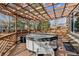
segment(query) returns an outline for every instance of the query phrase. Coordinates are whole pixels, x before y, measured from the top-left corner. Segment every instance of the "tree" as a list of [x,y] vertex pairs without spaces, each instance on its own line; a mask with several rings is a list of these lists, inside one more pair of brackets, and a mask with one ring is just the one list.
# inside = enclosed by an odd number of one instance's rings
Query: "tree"
[[50,25],[51,24],[47,21],[43,22],[40,22],[37,28],[39,29],[37,30],[46,30],[47,31],[49,29]]
[[78,32],[79,30],[79,16],[75,22],[75,26],[77,29]]
[[25,23],[20,20],[18,20],[17,25],[21,31],[22,29],[23,31],[25,24]]

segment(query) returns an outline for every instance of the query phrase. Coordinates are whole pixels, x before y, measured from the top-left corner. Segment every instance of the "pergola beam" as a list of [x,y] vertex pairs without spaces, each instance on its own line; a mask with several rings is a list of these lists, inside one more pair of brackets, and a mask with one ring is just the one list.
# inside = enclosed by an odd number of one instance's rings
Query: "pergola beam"
[[[31,8],[34,9],[37,13],[39,13],[39,15],[41,15],[43,18],[39,18],[38,15],[36,15],[33,12],[31,12],[28,10],[27,9],[24,9],[28,7],[23,7],[20,4],[13,4],[16,5],[17,7],[21,7],[24,10],[24,12],[23,11],[21,11],[21,9],[17,10],[18,9],[10,6],[9,4],[4,4],[2,3],[2,4],[0,4],[1,7],[3,7],[3,9],[9,11],[9,12],[7,12],[2,10],[0,12],[4,13],[4,14],[7,14],[7,15],[16,15],[20,17],[25,18],[30,20],[30,19],[35,19],[33,17],[35,17],[36,19],[40,20],[40,19],[43,19],[44,20],[44,19],[48,20],[50,18],[50,19],[54,19],[54,18],[52,18],[49,16],[48,12],[45,10],[45,7],[41,3],[39,3],[42,8],[45,11],[46,16],[48,15],[48,18],[44,16],[43,16],[44,13],[43,14],[41,13],[36,9],[32,5],[28,4]],[[54,4],[52,3],[52,6],[53,6],[53,12],[54,12],[54,16],[56,20],[58,18],[69,16],[79,4],[79,3],[74,5],[73,3],[74,7],[70,9],[70,12],[68,12],[68,15],[64,16],[65,13],[64,12],[66,11],[67,6],[66,6],[67,4],[65,3],[65,5],[63,6],[64,7],[63,9],[62,12],[60,12],[61,13],[61,16],[60,17],[56,17],[56,12],[55,12]],[[27,13],[25,13],[25,11],[28,11],[30,14]],[[12,11],[11,9],[15,10],[15,11]],[[26,17],[26,14],[27,16],[30,16],[30,17]],[[23,13],[23,15],[19,13]],[[8,9],[11,8],[11,9]],[[19,11],[17,12],[17,11]],[[20,12],[18,13],[18,12]],[[31,14],[33,14],[31,15]],[[30,17],[32,17],[30,18]],[[69,6],[68,6],[69,7]],[[10,13],[9,13],[10,12]],[[37,17],[36,17],[37,16]],[[43,19],[44,18],[44,19]]]
[[56,15],[53,3],[52,3],[54,15],[55,19],[56,17]]
[[0,13],[2,13],[6,15],[8,14],[8,15],[12,16],[12,14],[10,13],[8,13],[4,11],[3,12],[1,8],[0,11]]
[[74,10],[70,10],[72,11],[67,15],[69,16],[75,9],[79,4],[79,2],[73,9]]
[[14,12],[7,8],[4,4],[0,4],[3,8],[4,9],[10,12],[14,15],[16,15],[23,18],[27,18],[25,17],[24,17]]
[[41,16],[47,20],[49,20],[42,15],[44,14],[42,14],[33,7],[32,5],[28,4],[28,5],[41,15]]
[[46,14],[48,15],[50,19],[52,19],[47,12],[42,4],[40,4],[42,7],[44,11],[45,9]]
[[[25,10],[32,14],[34,15],[32,16],[37,16],[35,14],[24,8],[28,8],[26,7],[22,7],[21,5],[17,4],[15,4],[15,5],[20,7]],[[37,17],[40,19],[38,16]]]
[[67,4],[65,3],[63,11],[61,15],[62,18],[63,15]]
[[[60,3],[57,3],[55,4],[53,3],[53,5],[56,5]],[[50,6],[44,7],[47,8],[50,7]],[[51,5],[51,6],[53,6]],[[52,3],[51,3],[52,4]]]
[[[26,13],[22,12],[21,11],[16,9],[17,8],[10,7],[12,6],[6,5],[9,7],[15,10],[20,12],[21,13],[26,14],[24,15],[27,19],[27,17],[25,15],[26,15],[31,16]],[[28,18],[28,19],[32,19],[30,18]],[[31,17],[33,18],[32,15]]]

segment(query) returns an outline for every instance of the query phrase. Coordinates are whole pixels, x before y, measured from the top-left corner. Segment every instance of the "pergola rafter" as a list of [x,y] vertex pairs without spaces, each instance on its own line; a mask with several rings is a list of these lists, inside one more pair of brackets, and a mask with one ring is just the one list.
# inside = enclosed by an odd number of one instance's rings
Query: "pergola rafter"
[[[3,9],[4,9],[10,12],[12,13],[10,14],[16,15],[23,18],[27,18],[23,16],[18,14],[7,8],[4,4],[0,4],[1,7],[2,5]],[[28,17],[27,19],[29,19]]]
[[63,16],[67,3],[65,3],[63,11],[61,15],[62,18]]
[[73,11],[79,4],[78,2],[77,4],[73,9],[72,11],[71,9],[71,12],[67,15],[69,16]]
[[[27,15],[32,17],[30,19],[33,19],[33,16],[31,16],[31,15],[20,10],[21,9],[17,10],[17,9],[10,6],[8,7],[15,9],[16,11],[20,11],[20,13],[24,14],[26,16]],[[15,5],[15,4],[14,3],[14,5]],[[20,7],[20,6],[19,5],[19,7]],[[23,10],[24,10],[24,9],[23,8]]]
[[26,6],[27,7],[23,7],[19,4],[14,4],[20,7],[26,11],[27,11],[32,14],[33,14],[33,16],[37,16],[38,18],[38,19],[42,19],[40,18],[38,16],[39,15],[36,15],[32,12],[28,11],[30,10],[24,9],[28,7]]
[[50,18],[51,20],[51,18],[47,12],[42,4],[40,4],[42,7],[44,11],[45,9],[45,12],[48,16]]
[[56,15],[53,3],[52,3],[54,15],[56,19]]
[[[51,19],[52,20],[52,19],[57,19],[58,18],[69,16],[72,12],[79,4],[77,3],[74,4],[73,2],[71,5],[70,3],[56,3],[55,5],[54,3],[46,3],[46,4],[37,3],[39,4],[35,3],[34,5],[33,3],[30,4],[30,3],[25,3],[25,5],[24,6],[20,4],[23,4],[23,3],[7,3],[6,5],[5,3],[0,4],[0,6],[2,6],[4,10],[6,10],[6,11],[4,11],[0,9],[1,11],[0,12],[7,14],[7,15],[17,15],[21,17],[26,18],[30,20],[48,20]],[[13,10],[15,10],[14,12]],[[38,5],[38,6],[35,6]],[[13,6],[13,5],[15,5]],[[14,6],[16,6],[14,7]],[[27,6],[26,6],[27,5]],[[25,6],[25,7],[24,6]],[[29,9],[28,9],[29,8]],[[8,11],[8,12],[7,12]],[[26,12],[26,13],[25,13]]]
[[47,20],[49,20],[42,15],[44,14],[42,14],[32,6],[33,5],[27,4],[30,6],[37,12],[44,18]]

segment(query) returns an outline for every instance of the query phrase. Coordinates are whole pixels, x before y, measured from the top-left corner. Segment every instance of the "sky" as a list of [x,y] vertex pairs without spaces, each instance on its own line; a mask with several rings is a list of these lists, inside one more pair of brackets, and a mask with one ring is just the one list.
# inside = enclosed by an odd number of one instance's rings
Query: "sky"
[[[44,4],[46,10],[49,15],[55,15],[54,14],[53,8],[59,8],[57,7],[64,6],[66,4],[64,3],[59,3],[55,5],[54,6],[54,7],[52,6],[48,6],[48,4]],[[55,12],[59,12],[65,8],[61,8],[57,10],[55,10]],[[54,16],[50,17],[52,18]],[[50,13],[50,11],[51,11],[51,12]],[[57,14],[56,13],[56,15],[57,15]]]
[[12,18],[13,17],[8,16],[1,13],[0,14],[0,22],[3,21],[9,21],[9,17],[10,17],[10,21]]
[[51,27],[56,26],[57,26],[61,25],[59,26],[64,25],[62,26],[66,25],[66,18],[64,17],[65,18],[54,19],[56,20],[51,20],[49,21],[51,25],[50,24]]
[[[54,5],[54,8],[59,8],[57,7],[63,6],[66,4],[64,3],[61,3]],[[53,6],[50,6],[46,7],[47,10],[49,10],[53,9]],[[46,5],[45,4],[45,6],[46,6]]]

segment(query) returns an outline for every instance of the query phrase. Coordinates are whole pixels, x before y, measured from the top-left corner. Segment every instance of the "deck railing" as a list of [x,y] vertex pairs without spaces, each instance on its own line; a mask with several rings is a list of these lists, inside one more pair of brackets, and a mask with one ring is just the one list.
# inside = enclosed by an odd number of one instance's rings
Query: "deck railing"
[[6,36],[5,34],[1,36],[0,37],[0,55],[2,56],[6,55],[5,56],[9,55],[9,54],[14,47],[16,46],[18,38],[19,37],[23,35],[26,35],[27,34],[27,30],[22,30],[24,31],[19,31],[11,33],[8,33]]

